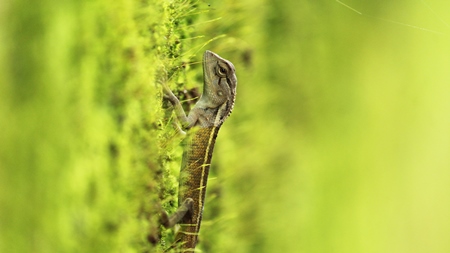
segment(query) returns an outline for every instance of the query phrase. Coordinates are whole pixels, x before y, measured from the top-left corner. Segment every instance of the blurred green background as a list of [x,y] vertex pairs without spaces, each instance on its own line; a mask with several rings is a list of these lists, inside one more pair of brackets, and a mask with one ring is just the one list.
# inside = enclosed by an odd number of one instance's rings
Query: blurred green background
[[182,151],[171,135],[169,116],[162,107],[160,83],[165,81],[180,94],[201,84],[201,66],[197,63],[207,48],[235,63],[239,84],[235,109],[221,130],[216,145],[199,247],[202,252],[450,252],[450,204],[448,200],[450,193],[450,29],[448,15],[450,3],[434,0],[412,0],[367,2],[350,0],[344,2],[326,1],[227,0],[223,1],[60,1],[46,0],[34,5],[26,1],[2,1],[0,8],[0,252],[161,252],[170,245],[170,232],[162,232],[162,241],[155,246],[147,242],[147,235],[157,227],[157,205],[171,211],[176,205],[176,176]]

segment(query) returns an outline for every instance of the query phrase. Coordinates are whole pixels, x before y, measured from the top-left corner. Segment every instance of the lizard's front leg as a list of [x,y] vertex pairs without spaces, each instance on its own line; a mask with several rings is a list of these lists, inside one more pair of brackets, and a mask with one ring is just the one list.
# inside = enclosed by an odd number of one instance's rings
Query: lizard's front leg
[[195,114],[191,113],[187,116],[178,98],[177,98],[166,84],[163,84],[163,86],[164,98],[168,100],[172,105],[173,107],[178,120],[181,124],[182,125],[182,129],[188,129],[195,125],[197,118]]

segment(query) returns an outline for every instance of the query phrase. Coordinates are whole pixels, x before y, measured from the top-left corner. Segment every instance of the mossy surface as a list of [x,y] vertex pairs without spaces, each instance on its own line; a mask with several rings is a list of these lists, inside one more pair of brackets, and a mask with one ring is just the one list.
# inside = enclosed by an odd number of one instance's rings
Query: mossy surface
[[[173,214],[177,206],[178,176],[182,154],[181,137],[173,128],[174,115],[162,98],[161,83],[167,84],[181,100],[187,112],[195,102],[202,86],[202,53],[209,49],[235,63],[238,80],[237,98],[233,113],[220,130],[213,157],[198,251],[218,253],[283,252],[387,252],[450,252],[449,192],[450,138],[449,38],[448,3],[441,1],[381,1],[361,4],[356,1],[231,0],[217,1],[171,0],[114,1],[98,0],[65,1],[45,0],[34,3],[22,0],[0,2],[0,252],[170,252],[175,229],[163,229],[158,222],[161,209]],[[155,234],[161,239],[154,244],[148,242]]]

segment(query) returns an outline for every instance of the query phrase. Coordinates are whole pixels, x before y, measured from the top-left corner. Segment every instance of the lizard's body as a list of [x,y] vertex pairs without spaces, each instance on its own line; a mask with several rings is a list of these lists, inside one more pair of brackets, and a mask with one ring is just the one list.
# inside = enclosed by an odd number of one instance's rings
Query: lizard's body
[[174,107],[178,118],[186,129],[192,129],[192,134],[186,142],[186,148],[184,154],[180,173],[179,192],[179,211],[175,214],[175,218],[171,218],[173,222],[179,222],[181,228],[176,237],[176,242],[179,246],[180,250],[184,252],[194,252],[202,218],[207,182],[211,160],[216,138],[219,130],[223,122],[230,114],[233,107],[236,94],[236,89],[237,81],[234,67],[232,63],[209,51],[206,51],[203,59],[204,87],[202,96],[187,117],[184,112],[179,101],[167,87],[165,87],[165,94]]
[[199,231],[202,218],[207,182],[212,154],[216,138],[219,128],[215,127],[208,127],[204,128],[199,128],[188,142],[189,147],[185,152],[183,158],[183,164],[180,172],[179,195],[179,204],[188,198],[193,200],[192,210],[180,220],[180,230],[176,237],[176,241],[181,243],[183,248],[190,248],[194,249],[197,240],[197,236]]

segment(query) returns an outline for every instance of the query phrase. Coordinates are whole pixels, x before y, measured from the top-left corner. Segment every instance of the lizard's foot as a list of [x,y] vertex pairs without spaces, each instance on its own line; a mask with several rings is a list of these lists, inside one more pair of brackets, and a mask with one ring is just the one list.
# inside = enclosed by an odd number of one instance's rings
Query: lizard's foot
[[164,227],[168,228],[172,227],[182,219],[188,212],[192,212],[194,200],[191,198],[187,198],[180,206],[174,214],[170,217],[168,217],[167,213],[163,211],[161,218],[161,223]]

